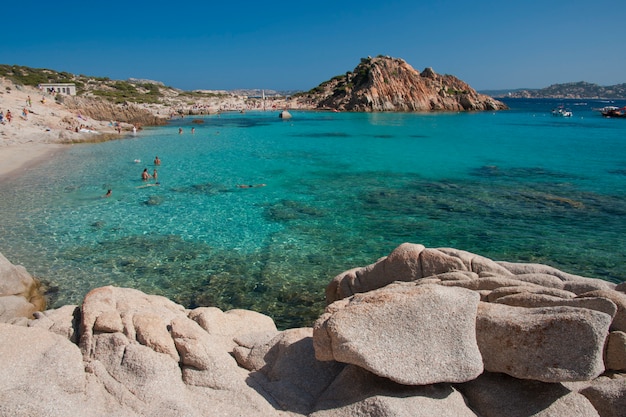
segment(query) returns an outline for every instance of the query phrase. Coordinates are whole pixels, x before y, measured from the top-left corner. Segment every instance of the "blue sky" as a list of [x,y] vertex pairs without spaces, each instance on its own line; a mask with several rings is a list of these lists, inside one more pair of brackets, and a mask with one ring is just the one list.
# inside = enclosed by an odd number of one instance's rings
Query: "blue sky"
[[257,2],[247,1],[159,2],[111,0],[107,2],[61,1],[55,2],[5,2],[1,12],[0,64],[20,65],[116,79],[143,78],[161,81],[170,86],[186,90],[209,89],[260,88],[282,90],[307,90],[332,77],[353,70],[362,57],[385,55],[404,59],[418,71],[430,66],[438,73],[455,75],[476,89],[542,88],[555,83],[585,81],[606,86],[626,82],[626,9],[620,0],[612,3],[575,0],[564,1],[400,0]]

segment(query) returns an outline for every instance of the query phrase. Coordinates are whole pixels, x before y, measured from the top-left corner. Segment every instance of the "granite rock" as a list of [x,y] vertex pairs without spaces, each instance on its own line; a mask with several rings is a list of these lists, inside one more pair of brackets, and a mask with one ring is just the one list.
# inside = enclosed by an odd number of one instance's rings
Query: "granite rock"
[[546,382],[589,380],[598,376],[604,371],[603,350],[611,319],[607,314],[587,309],[568,307],[522,308],[499,304],[481,303],[478,309],[476,325],[477,340],[486,369],[491,372],[502,372],[521,379],[531,379]]
[[479,300],[478,294],[466,289],[429,284],[425,285],[410,285],[392,284],[382,289],[352,296],[347,303],[332,304],[314,325],[314,339],[317,359],[332,360],[357,365],[378,375],[406,385],[424,385],[445,382],[462,382],[476,378],[483,370],[482,359],[476,343],[475,316]]
[[599,415],[592,403],[583,395],[571,391],[560,384],[518,379],[503,374],[486,372],[475,380],[458,386],[459,390],[465,395],[471,408],[483,417],[525,417],[529,416],[538,417],[566,416],[589,417],[598,417]]
[[620,371],[626,371],[626,332],[616,331],[609,333],[605,353],[605,362],[607,370]]
[[19,317],[32,318],[34,313],[45,308],[46,302],[40,287],[39,281],[32,277],[22,265],[14,265],[0,253],[0,323],[5,323],[10,322]]
[[[93,289],[79,306],[65,306],[54,310],[36,311],[28,318],[3,309],[8,324],[0,324],[0,417],[87,415],[92,416],[291,416],[503,416],[623,416],[626,406],[625,351],[623,286],[566,273],[544,265],[500,262],[454,248],[430,249],[408,242],[373,264],[338,275],[328,286],[329,304],[313,328],[277,330],[271,318],[252,311],[239,310],[223,311],[210,306],[189,310],[167,299],[127,288],[105,287]],[[4,264],[0,258],[0,271],[9,270],[13,282],[0,287],[18,289],[7,295],[28,301],[30,290],[20,289],[25,270]]]

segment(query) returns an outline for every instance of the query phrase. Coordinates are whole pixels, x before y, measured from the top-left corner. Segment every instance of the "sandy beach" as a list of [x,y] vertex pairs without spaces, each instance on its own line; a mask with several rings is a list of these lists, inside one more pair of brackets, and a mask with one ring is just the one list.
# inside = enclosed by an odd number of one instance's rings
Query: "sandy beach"
[[[35,88],[26,86],[18,86],[3,78],[0,78],[0,112],[5,116],[0,127],[0,180],[4,180],[66,148],[69,143],[86,142],[105,134],[116,134],[114,126],[107,122],[93,120],[74,113],[61,104],[55,102],[54,97]],[[11,112],[11,121],[6,120],[7,111]]]

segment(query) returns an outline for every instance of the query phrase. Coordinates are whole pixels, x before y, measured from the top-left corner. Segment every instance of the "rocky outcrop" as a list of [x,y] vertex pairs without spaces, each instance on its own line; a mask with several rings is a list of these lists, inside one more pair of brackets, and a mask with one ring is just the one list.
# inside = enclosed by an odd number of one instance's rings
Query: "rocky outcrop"
[[40,283],[29,274],[24,267],[10,263],[1,253],[0,255],[0,322],[9,322],[18,321],[22,319],[33,318],[33,314],[44,309],[46,305],[45,299],[40,289]]
[[[189,310],[167,299],[131,289],[108,287],[93,289],[79,306],[67,306],[0,323],[0,416],[65,415],[106,416],[325,416],[542,416],[565,415],[604,417],[623,416],[626,405],[626,338],[621,328],[621,305],[624,286],[569,274],[541,265],[496,262],[474,254],[450,248],[429,249],[417,244],[404,244],[372,265],[347,271],[331,281],[327,293],[329,304],[313,327],[278,331],[270,317],[246,310],[223,311],[208,306]],[[12,266],[24,278],[24,268]]]
[[402,59],[378,56],[380,57],[362,59],[360,64],[351,72],[333,78],[308,92],[305,97],[317,103],[318,108],[326,108],[349,111],[373,112],[390,111],[408,112],[501,110],[508,108],[505,104],[490,97],[478,93],[466,83],[451,75],[439,75],[431,68],[426,68],[421,74]]
[[129,103],[121,104],[115,104],[105,100],[87,97],[68,96],[63,98],[63,103],[68,109],[77,111],[83,115],[96,120],[105,121],[114,121],[141,126],[155,126],[167,124],[168,118],[156,115],[152,112]]

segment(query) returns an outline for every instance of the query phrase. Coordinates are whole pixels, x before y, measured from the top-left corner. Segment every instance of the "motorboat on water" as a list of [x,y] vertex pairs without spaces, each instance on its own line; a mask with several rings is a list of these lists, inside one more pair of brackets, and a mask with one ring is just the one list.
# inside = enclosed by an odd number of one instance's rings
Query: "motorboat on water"
[[554,108],[551,112],[553,116],[564,117],[572,117],[573,115],[572,110],[568,109],[563,106],[561,106]]
[[615,106],[608,106],[601,109],[600,110],[602,116],[609,118],[626,118],[626,106],[619,108]]

